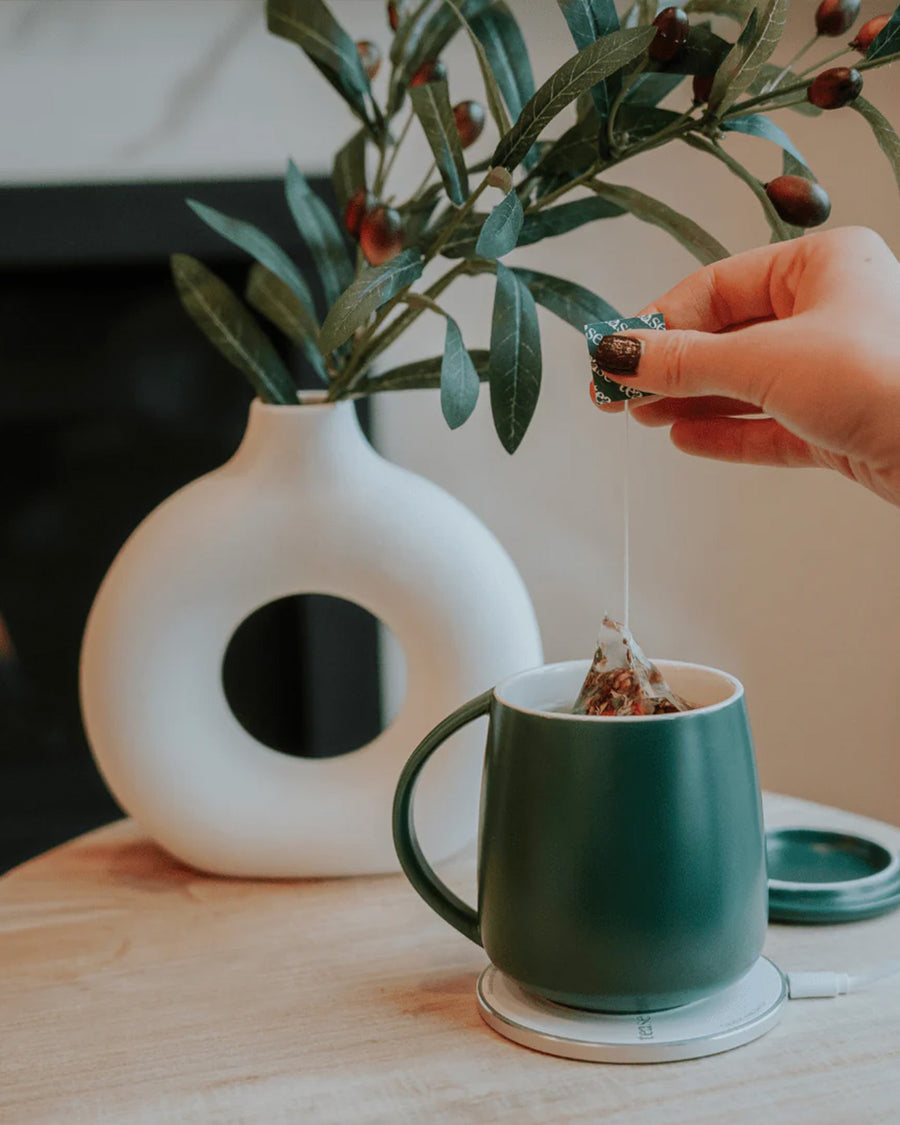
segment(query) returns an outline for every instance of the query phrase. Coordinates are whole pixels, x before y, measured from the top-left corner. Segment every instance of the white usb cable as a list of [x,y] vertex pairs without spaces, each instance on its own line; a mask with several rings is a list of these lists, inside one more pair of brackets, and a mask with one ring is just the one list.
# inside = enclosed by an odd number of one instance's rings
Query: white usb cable
[[869,972],[853,975],[845,973],[824,971],[790,972],[785,974],[787,980],[790,999],[811,998],[827,998],[861,990],[873,983],[886,978],[900,971],[900,960],[895,960]]

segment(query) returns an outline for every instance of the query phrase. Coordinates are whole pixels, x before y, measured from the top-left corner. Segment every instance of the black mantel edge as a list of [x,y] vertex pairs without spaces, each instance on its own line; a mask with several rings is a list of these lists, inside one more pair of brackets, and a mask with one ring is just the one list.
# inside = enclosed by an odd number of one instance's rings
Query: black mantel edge
[[[307,255],[285,201],[283,179],[275,178],[167,180],[139,182],[73,183],[46,185],[21,185],[0,187],[0,270],[132,265],[165,262],[173,252],[188,253],[208,261],[234,258],[235,249],[207,226],[185,204],[189,197],[259,226],[303,266]],[[334,211],[332,182],[324,176],[310,177],[310,185]]]

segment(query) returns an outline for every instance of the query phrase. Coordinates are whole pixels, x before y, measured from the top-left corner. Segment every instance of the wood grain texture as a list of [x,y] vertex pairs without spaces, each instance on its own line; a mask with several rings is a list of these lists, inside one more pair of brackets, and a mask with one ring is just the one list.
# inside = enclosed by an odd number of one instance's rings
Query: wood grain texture
[[[791,1002],[777,1027],[757,1042],[722,1055],[691,1062],[639,1067],[581,1063],[542,1055],[513,1045],[486,1028],[477,1014],[473,988],[484,954],[433,915],[401,876],[281,882],[236,881],[201,875],[173,861],[125,820],[85,836],[15,869],[0,880],[0,1014],[0,1121],[5,1125],[233,1125],[357,1125],[515,1122],[519,1125],[608,1122],[618,1125],[720,1125],[721,1121],[807,1124],[897,1122],[900,1113],[900,976],[866,992],[835,999]],[[896,958],[900,939],[900,914],[834,927],[771,926],[766,951],[781,968],[862,971]],[[900,847],[900,830],[843,812],[773,795],[767,798],[768,824],[807,824],[866,832]],[[470,854],[442,867],[444,876],[461,892],[472,894],[473,864]]]

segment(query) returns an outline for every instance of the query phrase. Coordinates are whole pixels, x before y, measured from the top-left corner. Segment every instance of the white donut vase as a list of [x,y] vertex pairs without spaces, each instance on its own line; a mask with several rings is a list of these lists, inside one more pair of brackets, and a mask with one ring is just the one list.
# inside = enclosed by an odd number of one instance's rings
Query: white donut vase
[[[425,732],[462,703],[513,672],[542,663],[541,644],[533,607],[520,576],[500,543],[468,509],[439,487],[382,459],[366,441],[351,403],[276,406],[253,401],[247,431],[237,452],[224,466],[181,489],[148,516],[125,543],[102,584],[87,621],[81,656],[80,687],[84,726],[98,767],[118,802],[158,843],[182,861],[206,872],[249,877],[341,876],[399,870],[391,838],[391,798],[402,766]],[[366,746],[326,759],[296,758],[263,746],[237,721],[225,697],[222,678],[223,655],[238,625],[262,605],[303,592],[325,594],[357,603],[389,627],[406,657],[407,691],[394,721]],[[485,732],[479,728],[461,733],[427,771],[417,800],[423,845],[433,862],[459,851],[473,836]]]

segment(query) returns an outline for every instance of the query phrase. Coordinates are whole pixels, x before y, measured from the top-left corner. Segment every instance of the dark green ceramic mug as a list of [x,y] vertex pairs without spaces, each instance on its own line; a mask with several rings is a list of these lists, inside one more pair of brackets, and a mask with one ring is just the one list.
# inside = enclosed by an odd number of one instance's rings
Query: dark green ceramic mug
[[[560,711],[574,702],[590,661],[550,664],[514,675],[457,710],[432,730],[415,750],[401,774],[394,801],[394,841],[403,869],[417,891],[438,914],[485,950],[492,963],[521,986],[557,1003],[598,1011],[645,1012],[693,1002],[737,980],[752,967],[762,950],[767,924],[767,882],[761,798],[742,685],[727,673],[698,665],[657,661],[673,689],[697,707],[691,712],[639,717],[586,717]],[[477,911],[444,886],[421,852],[414,825],[413,800],[417,777],[430,756],[457,728],[486,713],[489,719],[480,811]]]

